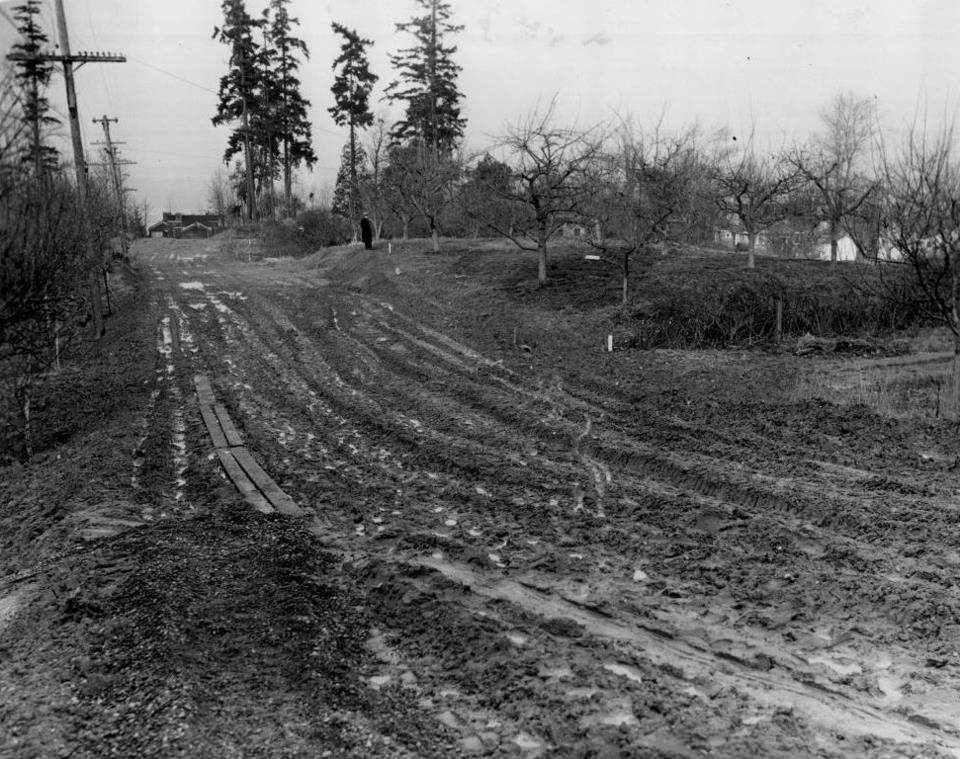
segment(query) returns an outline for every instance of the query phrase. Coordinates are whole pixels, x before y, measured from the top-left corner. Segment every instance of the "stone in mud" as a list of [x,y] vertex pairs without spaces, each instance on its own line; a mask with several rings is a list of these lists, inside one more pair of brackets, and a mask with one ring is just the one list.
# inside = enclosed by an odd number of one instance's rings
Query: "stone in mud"
[[521,731],[510,741],[514,744],[522,751],[527,752],[534,752],[538,753],[544,751],[544,744],[536,738],[525,731]]
[[461,750],[464,755],[474,755],[483,753],[485,750],[483,743],[479,737],[475,736],[470,736],[461,740]]
[[441,723],[450,728],[455,730],[460,728],[460,723],[456,716],[451,711],[447,710],[439,714],[437,718]]

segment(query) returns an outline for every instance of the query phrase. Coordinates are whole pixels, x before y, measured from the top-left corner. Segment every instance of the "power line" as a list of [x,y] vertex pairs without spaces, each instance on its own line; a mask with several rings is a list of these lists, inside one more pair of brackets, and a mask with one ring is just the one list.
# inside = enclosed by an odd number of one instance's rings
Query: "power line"
[[132,56],[128,56],[129,60],[133,61],[166,75],[197,88],[216,95],[217,92],[205,86],[192,81],[170,71],[164,69]]

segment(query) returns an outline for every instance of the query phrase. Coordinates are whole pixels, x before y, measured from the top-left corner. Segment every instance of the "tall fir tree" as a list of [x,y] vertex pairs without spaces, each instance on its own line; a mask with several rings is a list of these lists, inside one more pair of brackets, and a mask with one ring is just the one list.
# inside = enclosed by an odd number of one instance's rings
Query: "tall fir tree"
[[246,190],[243,195],[246,202],[247,220],[257,219],[253,133],[251,126],[251,114],[256,118],[259,113],[256,106],[261,102],[262,68],[261,49],[254,37],[255,30],[260,26],[260,22],[253,19],[246,10],[243,0],[223,0],[221,6],[224,18],[223,26],[214,28],[213,37],[230,48],[228,71],[220,80],[219,99],[216,114],[211,118],[214,125],[240,123],[230,135],[223,162],[229,164],[230,159],[242,150],[244,154],[246,178]]
[[349,128],[348,159],[349,175],[348,214],[352,222],[356,224],[359,189],[358,166],[361,159],[357,143],[357,130],[370,126],[374,122],[369,106],[369,99],[372,88],[378,77],[370,71],[365,48],[373,44],[372,40],[361,38],[357,32],[337,23],[332,23],[332,30],[343,37],[340,53],[333,63],[334,70],[338,70],[331,90],[336,104],[328,110],[336,123]]
[[12,52],[23,57],[15,62],[15,76],[22,112],[23,121],[28,131],[27,145],[21,157],[22,162],[31,164],[36,175],[40,176],[56,168],[59,161],[59,152],[43,140],[49,128],[60,123],[59,119],[50,115],[50,105],[45,93],[53,74],[53,63],[40,57],[50,40],[40,24],[40,0],[27,0],[23,4],[14,8],[14,17],[21,40],[12,46]]
[[288,212],[292,207],[292,170],[302,164],[312,168],[317,159],[312,147],[311,123],[306,112],[311,103],[301,95],[298,75],[300,64],[299,56],[309,60],[309,51],[305,43],[293,34],[293,28],[299,25],[299,18],[289,16],[288,10],[289,0],[270,0],[269,6],[264,12],[267,45],[271,62],[269,74],[265,80],[266,99],[272,104],[273,118],[272,138],[276,142],[282,167],[284,187],[284,205]]
[[463,135],[466,122],[461,116],[460,102],[462,95],[457,86],[457,77],[462,69],[451,58],[458,50],[457,45],[445,44],[446,39],[463,30],[463,26],[450,23],[451,7],[445,0],[415,0],[426,11],[424,15],[415,17],[408,22],[396,24],[396,31],[413,34],[415,40],[414,45],[389,56],[391,63],[398,73],[398,78],[386,88],[385,95],[390,102],[402,102],[406,104],[405,117],[394,125],[391,135],[395,141],[420,140],[431,148],[435,154],[449,154]]
[[356,187],[368,180],[369,176],[365,168],[367,157],[366,151],[362,145],[346,143],[341,152],[341,161],[335,183],[331,211],[350,219],[355,228],[357,224],[356,211],[357,201]]

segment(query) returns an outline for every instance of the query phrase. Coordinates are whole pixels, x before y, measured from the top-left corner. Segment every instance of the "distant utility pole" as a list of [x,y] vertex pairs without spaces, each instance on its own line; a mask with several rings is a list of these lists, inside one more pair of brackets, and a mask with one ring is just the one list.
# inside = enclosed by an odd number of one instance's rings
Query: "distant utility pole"
[[100,124],[104,132],[105,140],[94,144],[102,145],[106,154],[110,171],[112,181],[117,200],[120,225],[120,240],[122,252],[125,260],[129,255],[127,235],[126,197],[126,192],[123,186],[123,176],[121,166],[134,164],[137,162],[119,159],[116,146],[124,143],[111,140],[110,123],[118,123],[118,119],[105,116],[99,119],[93,119],[93,123]]
[[[74,64],[80,65],[90,62],[126,62],[125,56],[115,54],[82,52],[75,55],[71,53],[63,0],[55,0],[60,54],[40,54],[40,59],[62,63],[64,77],[72,142],[77,178],[77,185],[81,203],[81,212],[84,226],[83,231],[86,241],[88,260],[94,261],[96,257],[89,228],[86,208],[88,195],[88,177],[80,127],[74,78]],[[103,313],[99,281],[96,269],[91,272],[90,285],[91,302],[95,332],[98,338],[103,334]],[[9,54],[7,60],[26,60],[25,54]]]

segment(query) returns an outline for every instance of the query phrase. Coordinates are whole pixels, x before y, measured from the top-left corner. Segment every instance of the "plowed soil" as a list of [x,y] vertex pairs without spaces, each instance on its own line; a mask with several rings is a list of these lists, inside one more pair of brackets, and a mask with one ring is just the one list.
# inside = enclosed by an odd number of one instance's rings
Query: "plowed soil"
[[[841,757],[960,756],[960,451],[955,428],[933,419],[885,419],[863,405],[796,399],[798,379],[825,360],[754,352],[605,350],[608,333],[621,345],[624,312],[585,300],[579,285],[616,297],[582,260],[560,256],[550,288],[532,287],[533,262],[496,246],[458,244],[435,256],[416,243],[368,252],[346,247],[294,262],[239,254],[227,241],[142,240],[128,289],[100,355],[80,357],[81,375],[94,389],[113,376],[110,399],[73,401],[101,411],[48,441],[32,463],[0,472],[0,526],[4,550],[0,583],[0,754],[12,756],[800,756]],[[301,519],[257,515],[235,494],[212,453],[191,383],[202,372],[264,468],[309,516]],[[63,400],[49,407],[50,427],[70,409]]]

